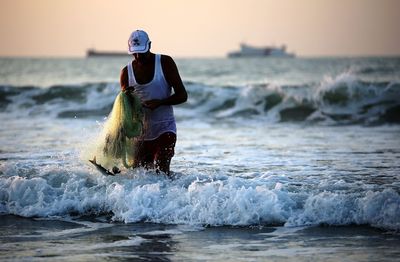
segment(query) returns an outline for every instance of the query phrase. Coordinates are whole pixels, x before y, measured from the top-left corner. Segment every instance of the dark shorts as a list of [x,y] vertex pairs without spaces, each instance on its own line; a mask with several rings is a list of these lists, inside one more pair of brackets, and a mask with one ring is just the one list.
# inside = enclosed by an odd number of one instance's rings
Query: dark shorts
[[155,140],[144,141],[139,145],[137,153],[136,161],[140,167],[141,166],[148,168],[155,168],[166,173],[169,173],[169,168],[171,160],[174,155],[174,149],[176,142],[176,134],[172,132],[167,132],[162,134]]

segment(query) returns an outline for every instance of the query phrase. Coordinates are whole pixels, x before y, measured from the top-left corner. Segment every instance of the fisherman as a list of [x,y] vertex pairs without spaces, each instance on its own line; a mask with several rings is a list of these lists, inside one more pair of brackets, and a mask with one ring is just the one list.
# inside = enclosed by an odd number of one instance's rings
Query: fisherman
[[128,53],[133,55],[133,61],[123,68],[120,75],[120,83],[122,91],[132,93],[136,95],[140,98],[144,110],[143,133],[138,144],[136,160],[136,165],[150,169],[154,168],[158,171],[165,172],[168,176],[170,173],[170,163],[173,156],[176,140],[176,125],[172,106],[186,102],[187,98],[187,93],[180,76],[176,65],[174,61],[170,56],[152,53],[150,50],[151,46],[151,42],[146,32],[142,30],[136,30],[131,33],[128,42]]

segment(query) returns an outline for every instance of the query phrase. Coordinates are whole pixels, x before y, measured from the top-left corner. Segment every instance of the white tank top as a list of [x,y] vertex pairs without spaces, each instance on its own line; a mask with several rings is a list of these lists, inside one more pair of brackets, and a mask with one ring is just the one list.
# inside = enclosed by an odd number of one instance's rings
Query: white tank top
[[[164,76],[161,63],[161,54],[155,54],[155,66],[153,79],[148,83],[142,85],[137,83],[131,61],[127,66],[128,72],[129,87],[135,87],[133,93],[139,97],[142,102],[153,99],[164,99],[170,97],[172,90]],[[176,126],[172,105],[163,105],[153,110],[144,107],[144,140],[153,140],[157,138],[162,134],[168,132],[172,132],[176,134]]]

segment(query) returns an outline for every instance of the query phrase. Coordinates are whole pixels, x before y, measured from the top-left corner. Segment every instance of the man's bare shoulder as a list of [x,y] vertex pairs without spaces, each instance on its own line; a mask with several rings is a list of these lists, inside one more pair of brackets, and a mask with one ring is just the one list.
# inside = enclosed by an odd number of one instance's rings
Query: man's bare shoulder
[[163,66],[164,66],[164,65],[168,67],[171,66],[175,65],[175,63],[172,57],[168,55],[162,54],[161,57],[161,62]]
[[123,73],[127,73],[127,66],[124,66],[121,70],[121,75]]
[[120,81],[121,89],[124,90],[129,87],[128,78],[128,73],[127,66],[123,67],[120,73]]
[[122,68],[120,72],[120,77],[125,79],[126,78],[128,77],[128,71],[127,66],[126,66]]

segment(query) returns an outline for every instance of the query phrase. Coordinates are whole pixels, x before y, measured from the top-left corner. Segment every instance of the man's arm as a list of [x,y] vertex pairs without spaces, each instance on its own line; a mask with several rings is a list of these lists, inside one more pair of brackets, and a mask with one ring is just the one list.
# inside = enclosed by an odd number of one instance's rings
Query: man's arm
[[144,106],[151,108],[149,109],[154,109],[161,105],[175,105],[183,103],[187,101],[188,96],[185,88],[182,81],[177,67],[174,61],[170,56],[162,55],[161,60],[162,69],[166,80],[169,85],[174,89],[174,94],[169,97],[165,99],[159,100],[152,100],[144,102]]
[[121,90],[124,91],[128,90],[129,86],[128,77],[127,67],[126,66],[121,70],[120,77],[120,82]]

